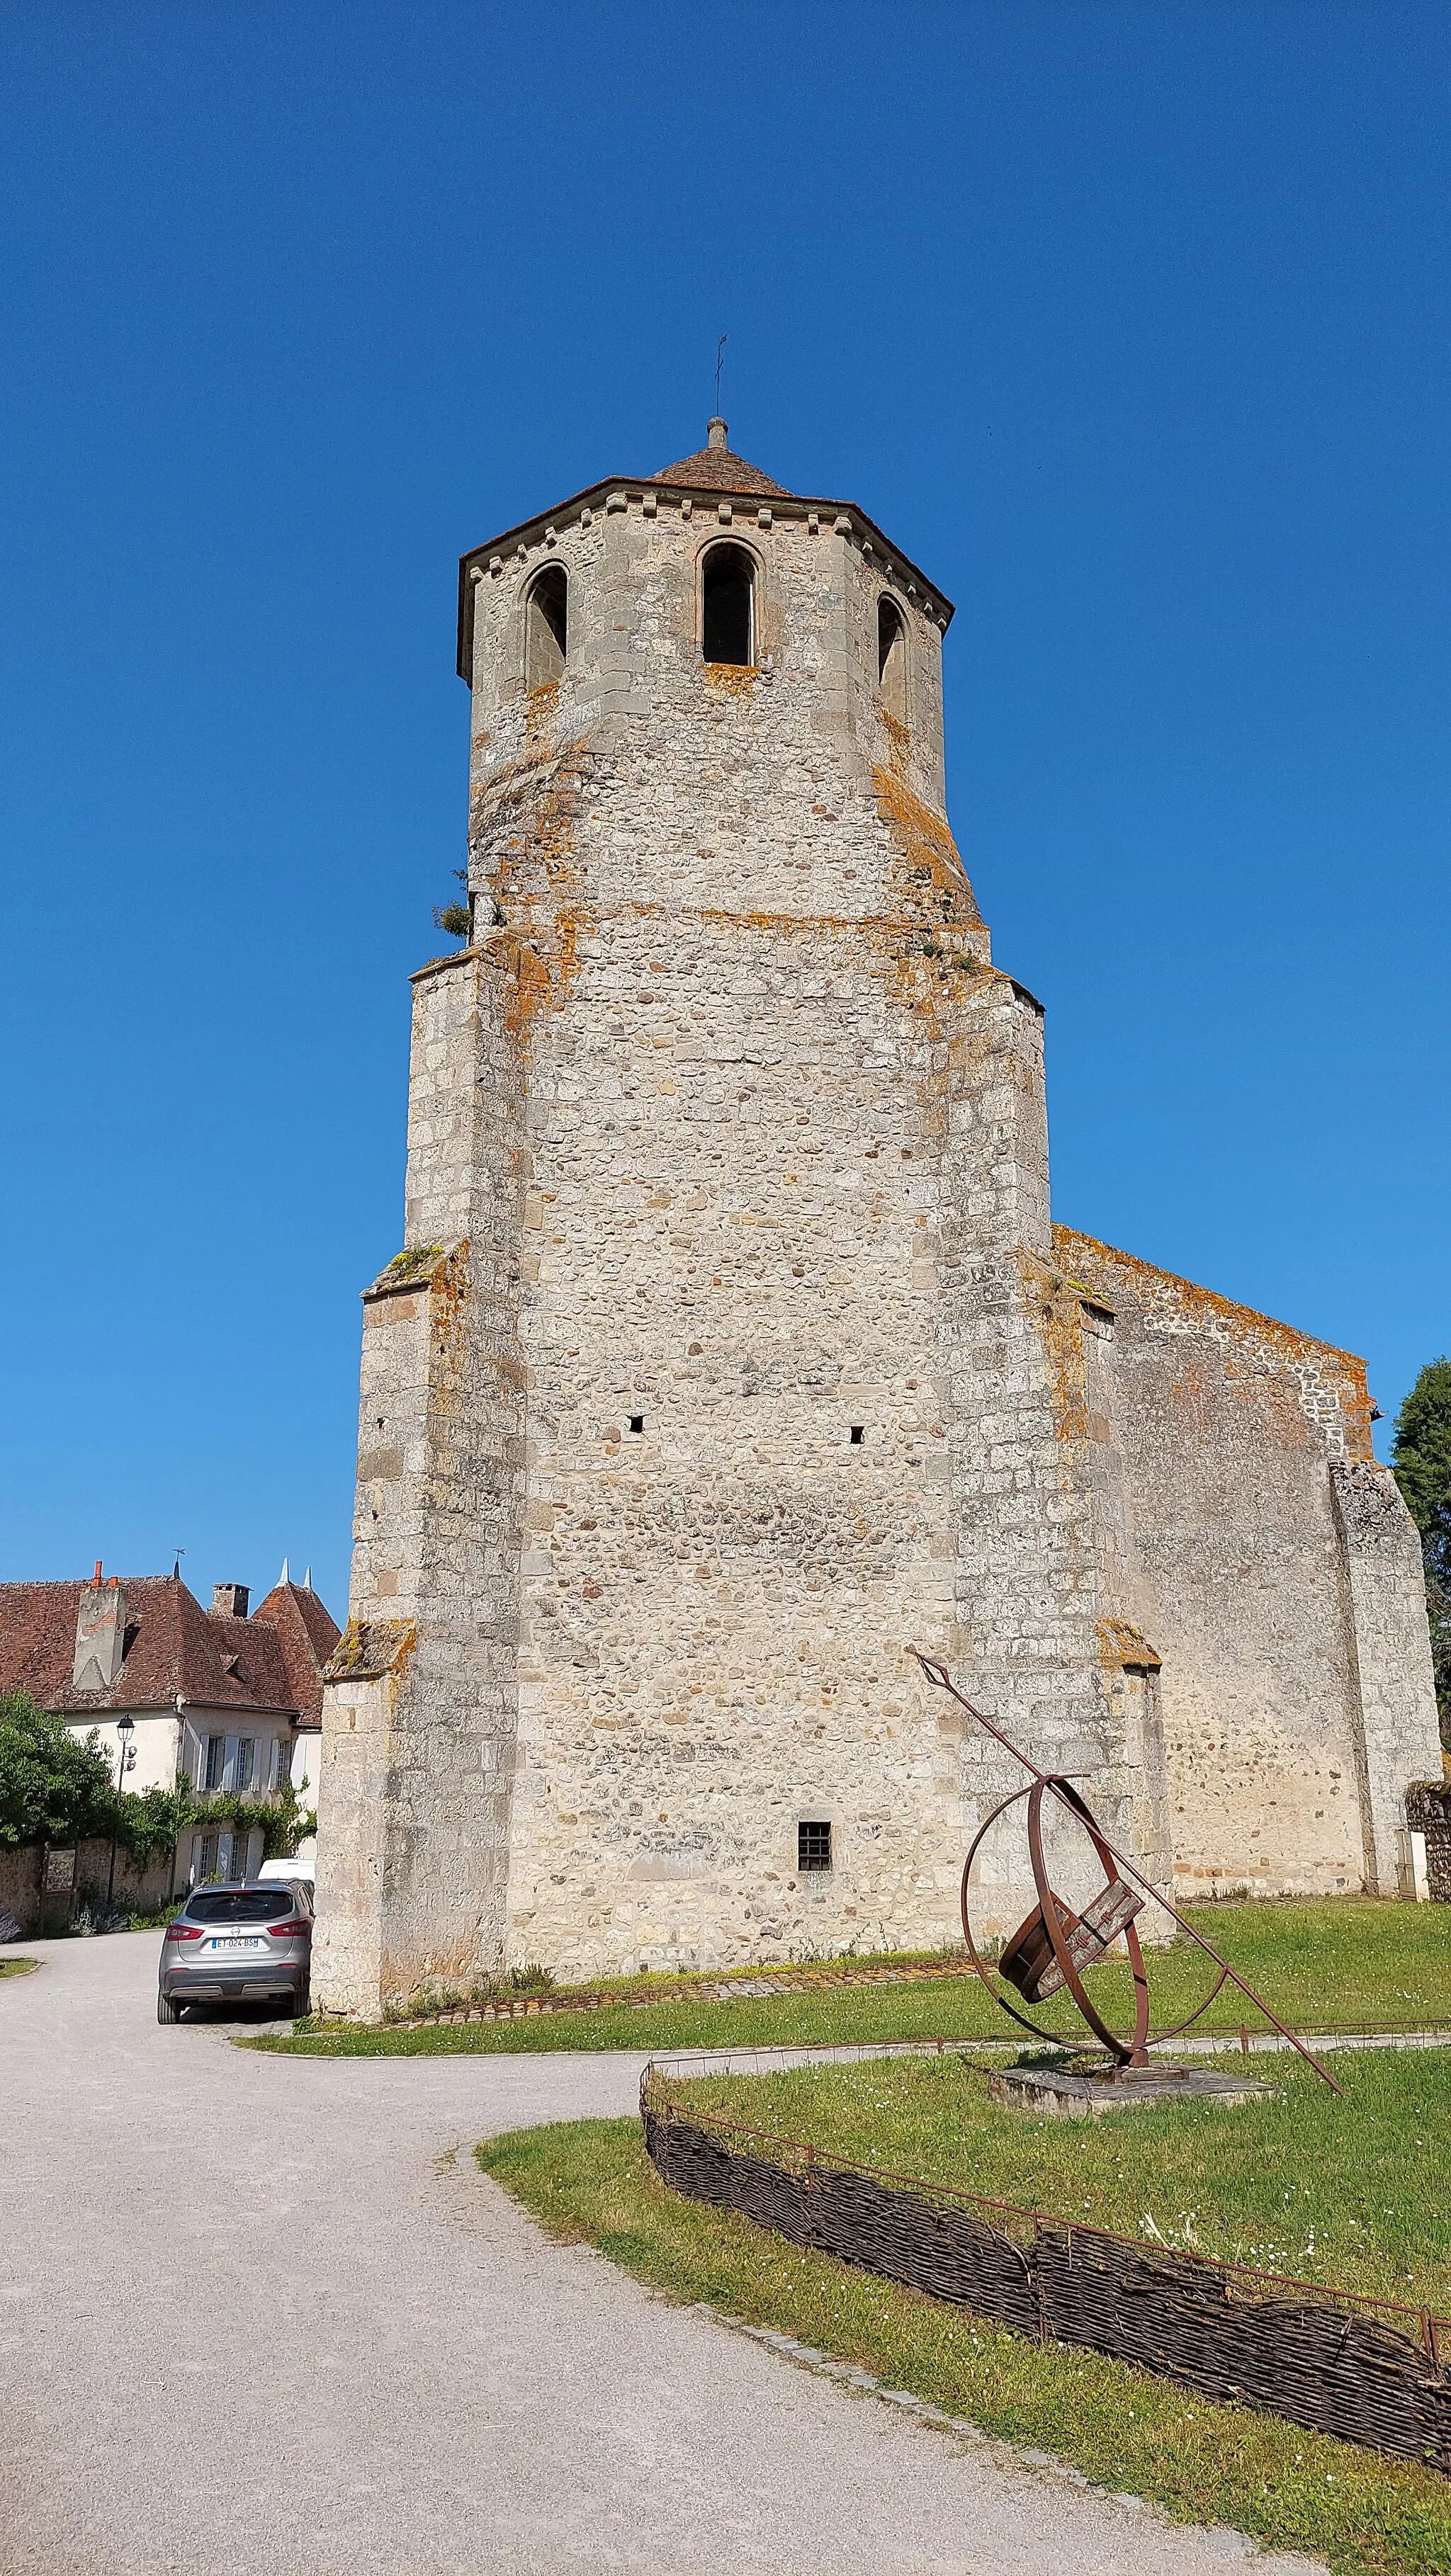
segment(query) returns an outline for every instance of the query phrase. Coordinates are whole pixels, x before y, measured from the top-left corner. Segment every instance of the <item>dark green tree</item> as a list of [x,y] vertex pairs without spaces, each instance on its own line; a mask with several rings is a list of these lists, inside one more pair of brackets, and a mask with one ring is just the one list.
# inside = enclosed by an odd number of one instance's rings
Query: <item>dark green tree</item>
[[1391,1458],[1396,1478],[1421,1536],[1438,1705],[1443,1742],[1451,1749],[1451,1359],[1442,1356],[1423,1367],[1397,1414]]
[[12,1846],[43,1842],[66,1847],[87,1836],[110,1834],[117,1799],[110,1764],[93,1735],[83,1741],[72,1734],[63,1719],[37,1707],[24,1691],[0,1696],[0,1843]]

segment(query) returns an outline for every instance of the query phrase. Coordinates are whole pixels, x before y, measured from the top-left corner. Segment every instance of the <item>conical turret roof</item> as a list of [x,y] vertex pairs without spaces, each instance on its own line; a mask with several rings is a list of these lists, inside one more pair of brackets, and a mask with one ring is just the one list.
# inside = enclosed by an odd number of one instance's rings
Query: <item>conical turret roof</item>
[[708,446],[650,477],[654,482],[736,492],[790,496],[788,489],[766,475],[762,470],[734,454],[727,445],[728,429],[726,422],[716,417],[708,423]]

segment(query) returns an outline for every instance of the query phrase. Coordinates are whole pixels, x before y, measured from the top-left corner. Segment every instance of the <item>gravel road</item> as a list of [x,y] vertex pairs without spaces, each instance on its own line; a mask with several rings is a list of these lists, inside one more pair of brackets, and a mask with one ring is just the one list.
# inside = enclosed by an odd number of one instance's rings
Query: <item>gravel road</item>
[[43,1967],[0,1988],[0,2576],[221,2576],[533,2576],[555,2570],[926,2576],[1201,2576],[1252,2560],[1263,2576],[1301,2576],[1309,2561],[1257,2556],[1236,2534],[1176,2531],[1148,2511],[1092,2493],[972,2435],[944,2433],[788,2360],[699,2313],[671,2308],[587,2250],[549,2245],[471,2162],[476,2138],[518,2125],[633,2110],[642,2060],[616,2053],[341,2061],[266,2058],[231,2047],[223,2022],[160,2029],[153,2018],[157,1933],[28,1945]]

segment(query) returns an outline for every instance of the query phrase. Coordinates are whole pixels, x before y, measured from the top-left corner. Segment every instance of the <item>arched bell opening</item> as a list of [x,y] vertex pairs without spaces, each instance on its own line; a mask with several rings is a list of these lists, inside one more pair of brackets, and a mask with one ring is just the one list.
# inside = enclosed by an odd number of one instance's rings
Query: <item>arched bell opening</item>
[[879,601],[877,626],[878,692],[883,712],[894,722],[905,727],[908,719],[907,686],[907,642],[905,621],[895,602],[884,595]]
[[559,681],[565,669],[568,644],[568,579],[563,567],[555,564],[542,571],[529,589],[525,604],[525,659],[526,687],[531,690]]
[[705,557],[703,568],[702,658],[708,663],[753,667],[755,659],[755,564],[749,553],[741,546],[725,543],[712,547]]

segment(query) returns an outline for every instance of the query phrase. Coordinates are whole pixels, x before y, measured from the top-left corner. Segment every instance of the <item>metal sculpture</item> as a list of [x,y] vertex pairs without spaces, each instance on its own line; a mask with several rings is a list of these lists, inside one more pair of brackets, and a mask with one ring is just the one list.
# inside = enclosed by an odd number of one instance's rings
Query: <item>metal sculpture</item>
[[[1066,1987],[1083,2021],[1111,2058],[1115,2073],[1126,2077],[1149,2069],[1148,2049],[1183,2035],[1202,2015],[1227,1983],[1233,1984],[1337,2095],[1342,2090],[1294,2033],[1140,1869],[1108,1841],[1070,1776],[1045,1773],[958,1690],[944,1664],[911,1649],[929,1684],[944,1690],[1029,1773],[1028,1782],[1000,1801],[981,1824],[970,1846],[962,1875],[961,1908],[964,1936],[972,1966],[996,2003],[1031,2034],[1061,2047],[1061,2036],[1031,2019],[997,1989],[974,1936],[969,1911],[970,1873],[979,1848],[997,1820],[1020,1801],[1027,1803],[1027,1840],[1038,1906],[1009,1938],[997,1962],[998,1973],[1026,2004],[1036,2004]],[[1151,2032],[1148,1979],[1136,1921],[1147,1902],[1159,1906],[1218,1967],[1216,1981],[1195,2012],[1169,2030]],[[1043,1805],[1048,1797],[1085,1831],[1104,1874],[1104,1884],[1078,1915],[1049,1886],[1043,1843]],[[1101,2015],[1084,1986],[1083,1972],[1102,1958],[1120,1934],[1124,1939],[1134,1980],[1135,2008],[1132,2035],[1120,2036]]]

